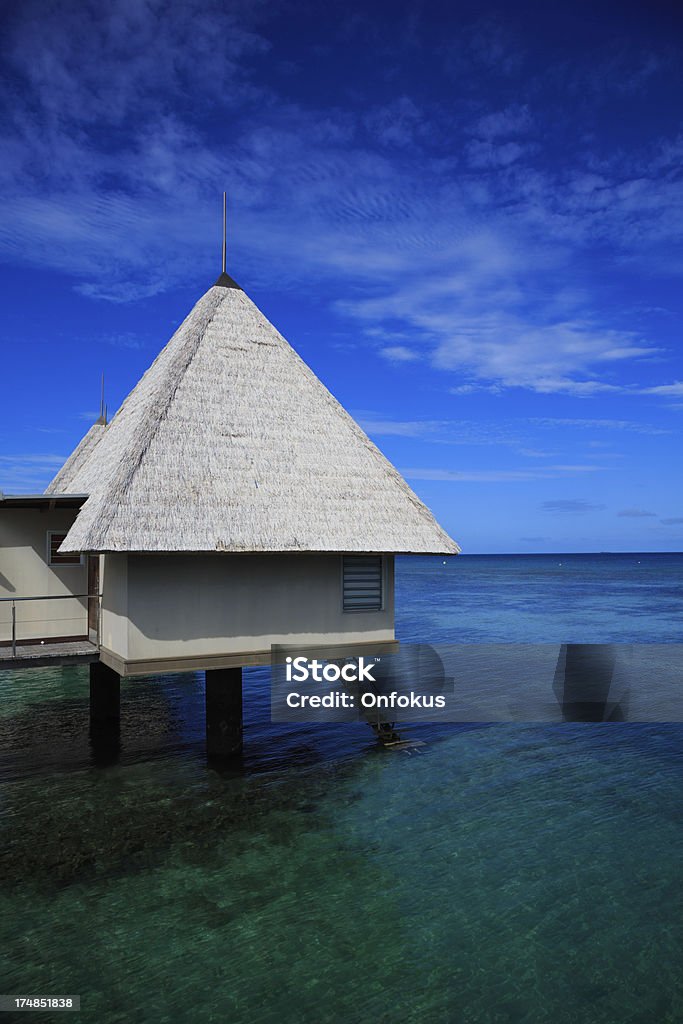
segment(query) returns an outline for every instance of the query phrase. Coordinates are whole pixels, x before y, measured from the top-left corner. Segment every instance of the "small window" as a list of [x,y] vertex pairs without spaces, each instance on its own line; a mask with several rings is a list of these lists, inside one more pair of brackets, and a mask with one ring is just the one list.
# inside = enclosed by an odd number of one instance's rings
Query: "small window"
[[79,553],[59,553],[58,549],[66,537],[66,533],[55,532],[49,531],[47,536],[48,540],[48,564],[52,566],[71,565],[82,565],[82,555]]
[[383,603],[382,570],[382,556],[343,556],[343,611],[381,611]]

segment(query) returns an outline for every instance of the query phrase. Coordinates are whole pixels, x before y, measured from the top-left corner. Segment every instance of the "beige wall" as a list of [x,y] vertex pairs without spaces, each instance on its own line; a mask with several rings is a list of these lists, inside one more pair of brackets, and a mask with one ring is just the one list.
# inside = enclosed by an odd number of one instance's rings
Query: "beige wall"
[[128,640],[129,626],[127,617],[128,601],[128,554],[108,554],[101,557],[100,570],[102,600],[101,609],[101,645],[124,660],[128,658]]
[[[67,509],[44,510],[34,509],[0,509],[0,598],[40,595],[84,594],[87,590],[87,565],[48,566],[47,531],[67,532],[74,520],[77,510]],[[17,640],[66,636],[83,636],[87,634],[86,600],[66,600],[16,602]],[[11,604],[3,601],[0,605],[0,642],[11,639]]]
[[330,645],[394,640],[394,617],[393,557],[385,557],[385,608],[379,612],[342,612],[341,555],[234,554],[105,555],[102,591],[102,646],[127,662],[159,659],[186,658],[268,650],[272,644]]

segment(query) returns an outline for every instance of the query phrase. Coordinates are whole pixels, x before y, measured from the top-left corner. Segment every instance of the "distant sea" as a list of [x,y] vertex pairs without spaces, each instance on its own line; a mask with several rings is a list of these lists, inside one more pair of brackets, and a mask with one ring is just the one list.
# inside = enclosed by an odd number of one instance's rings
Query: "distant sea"
[[423,558],[397,560],[397,633],[402,639],[435,643],[570,643],[683,643],[683,554],[602,554],[464,555],[449,559]]
[[[669,1024],[683,1020],[682,829],[683,724],[419,725],[409,731],[424,744],[404,753],[380,750],[366,725],[271,725],[268,672],[245,671],[245,756],[241,768],[219,774],[204,763],[203,677],[191,674],[124,681],[120,744],[93,748],[89,738],[87,669],[0,672],[0,993],[81,995],[83,1024],[206,1022],[245,1024]],[[402,640],[432,643],[683,643],[683,554],[601,554],[398,559],[396,633]],[[17,1022],[63,1020],[63,1015],[21,1013]]]

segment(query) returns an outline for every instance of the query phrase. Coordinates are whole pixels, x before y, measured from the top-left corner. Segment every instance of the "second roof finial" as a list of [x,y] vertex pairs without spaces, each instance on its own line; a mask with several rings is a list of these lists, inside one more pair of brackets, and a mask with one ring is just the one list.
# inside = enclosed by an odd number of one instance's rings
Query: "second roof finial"
[[222,253],[222,273],[226,274],[226,251],[227,229],[227,194],[224,190],[223,195],[223,230]]

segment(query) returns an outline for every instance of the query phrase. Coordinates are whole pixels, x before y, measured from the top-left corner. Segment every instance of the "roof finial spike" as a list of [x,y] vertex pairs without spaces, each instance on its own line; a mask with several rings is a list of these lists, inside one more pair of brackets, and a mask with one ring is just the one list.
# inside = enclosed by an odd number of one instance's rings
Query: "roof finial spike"
[[226,274],[226,258],[227,236],[227,194],[224,190],[223,195],[223,229],[222,252],[222,273]]
[[215,286],[232,289],[241,290],[238,284],[231,278],[226,269],[227,261],[227,192],[223,191],[223,215],[222,252],[222,271],[218,279],[215,283]]
[[104,397],[105,393],[105,382],[104,371],[101,376],[101,390],[100,413],[97,422],[106,425],[107,421],[107,410]]

